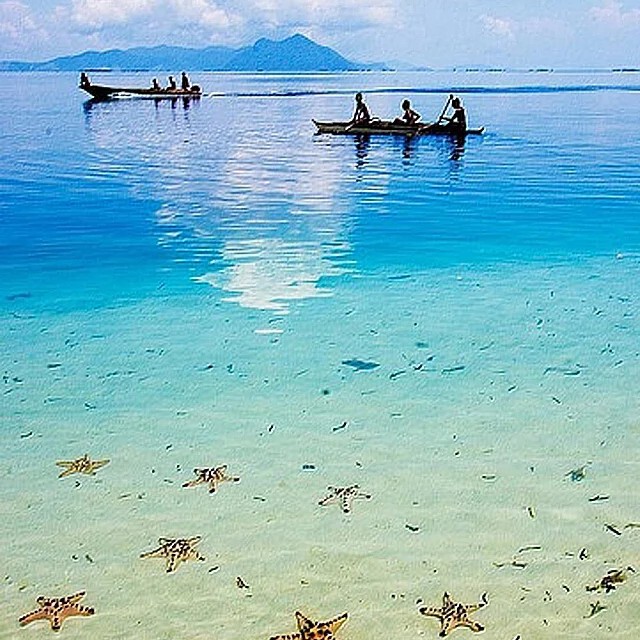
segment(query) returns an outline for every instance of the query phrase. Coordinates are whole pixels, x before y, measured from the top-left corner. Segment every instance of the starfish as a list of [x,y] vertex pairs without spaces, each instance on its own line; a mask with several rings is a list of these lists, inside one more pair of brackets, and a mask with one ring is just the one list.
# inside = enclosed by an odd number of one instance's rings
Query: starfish
[[196,479],[186,482],[181,486],[186,487],[190,487],[205,483],[209,485],[209,493],[214,493],[221,482],[227,481],[236,482],[240,481],[241,478],[227,475],[227,465],[223,465],[215,468],[195,468]]
[[200,542],[202,536],[196,536],[191,538],[180,538],[176,539],[166,538],[159,538],[158,542],[160,546],[155,550],[141,554],[140,558],[157,557],[161,557],[166,558],[166,572],[170,573],[176,570],[177,566],[181,563],[191,559],[203,561],[206,559],[195,549],[195,545]]
[[468,615],[489,604],[485,594],[482,595],[481,604],[465,605],[459,603],[455,603],[446,591],[443,596],[443,600],[442,607],[423,607],[419,610],[421,614],[438,618],[441,623],[440,637],[444,637],[458,626],[470,628],[474,632],[482,631],[484,628],[480,623],[470,620]]
[[324,506],[339,501],[343,512],[348,514],[351,510],[353,499],[369,499],[373,496],[360,491],[359,485],[355,484],[347,487],[328,487],[329,494],[319,501],[319,505]]
[[108,464],[111,460],[91,460],[87,453],[83,456],[73,461],[57,461],[56,465],[66,468],[57,476],[60,478],[76,473],[88,475],[95,475],[97,470]]
[[273,636],[269,640],[333,640],[336,633],[346,620],[349,614],[345,613],[326,622],[315,622],[305,616],[299,612],[295,613],[298,629],[298,633]]
[[635,573],[635,569],[629,566],[625,569],[612,569],[595,585],[586,587],[586,591],[599,591],[603,590],[607,593],[616,589],[616,585],[623,583],[628,577],[628,572]]
[[23,626],[37,620],[46,619],[50,622],[52,631],[59,631],[65,619],[72,616],[92,616],[95,612],[93,608],[84,606],[77,603],[86,595],[86,592],[82,591],[72,595],[60,598],[48,598],[41,596],[36,599],[39,608],[19,618],[19,624]]

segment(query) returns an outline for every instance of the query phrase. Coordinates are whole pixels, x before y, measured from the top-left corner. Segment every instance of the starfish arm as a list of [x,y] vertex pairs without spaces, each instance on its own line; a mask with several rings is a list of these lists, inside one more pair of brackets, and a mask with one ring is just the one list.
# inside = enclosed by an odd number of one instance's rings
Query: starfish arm
[[182,484],[182,487],[191,487],[196,486],[204,482],[201,478],[197,478],[197,479],[189,481],[186,482]]
[[421,607],[419,610],[420,613],[425,616],[435,617],[441,620],[443,619],[442,609],[434,607]]
[[93,475],[99,469],[109,464],[110,460],[109,459],[105,459],[103,460],[93,461],[91,464],[91,468]]
[[209,482],[209,493],[215,493],[217,489],[219,483],[219,479],[216,478],[212,478]]
[[48,617],[47,613],[42,609],[38,609],[28,613],[20,617],[18,621],[21,626],[24,626],[34,621],[44,619]]
[[58,477],[60,478],[65,477],[74,473],[75,471],[75,463],[72,461],[56,461],[56,465],[61,467],[65,467]]
[[151,551],[140,554],[140,558],[161,557],[165,556],[164,555],[164,551],[163,547],[160,547],[156,549]]
[[301,634],[299,633],[293,633],[295,634],[290,634],[273,636],[268,640],[303,640]]
[[471,620],[467,619],[463,619],[458,622],[457,626],[467,627],[475,632],[479,632],[484,630],[484,626],[476,621]]
[[329,627],[333,635],[337,633],[338,629],[346,622],[348,615],[345,611],[345,613],[341,615],[334,618],[326,623]]
[[86,593],[86,591],[81,591],[67,597],[66,599],[69,603],[70,604],[74,605],[78,603],[81,599],[85,597]]
[[166,573],[170,573],[174,572],[179,564],[183,559],[174,554],[170,554],[167,558],[166,567]]
[[356,499],[367,499],[367,500],[372,498],[372,496],[373,495],[362,492],[358,492],[354,497]]
[[196,550],[192,550],[190,557],[191,557],[196,560],[201,561],[206,561],[206,558]]
[[318,504],[321,506],[326,506],[333,503],[337,500],[337,496],[334,494],[330,494],[321,499]]
[[298,629],[301,633],[305,633],[315,626],[315,623],[310,619],[305,616],[300,612],[296,610],[295,615]]
[[465,613],[467,614],[471,614],[477,611],[485,606],[484,602],[483,603],[475,604],[463,605]]
[[351,510],[353,498],[353,495],[345,493],[341,497],[341,508],[344,513],[349,513]]

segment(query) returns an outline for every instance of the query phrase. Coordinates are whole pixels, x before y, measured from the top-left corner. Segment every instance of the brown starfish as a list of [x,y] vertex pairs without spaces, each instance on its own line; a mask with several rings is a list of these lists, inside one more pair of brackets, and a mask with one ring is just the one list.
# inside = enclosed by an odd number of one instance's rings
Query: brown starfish
[[48,598],[41,596],[36,599],[39,608],[19,618],[19,624],[23,626],[37,620],[47,619],[50,623],[52,631],[59,631],[65,619],[72,616],[92,616],[95,612],[92,607],[86,607],[77,603],[86,595],[86,592],[82,591],[72,595],[60,598]]
[[348,616],[347,612],[326,622],[315,622],[305,616],[299,612],[295,613],[298,629],[298,633],[273,636],[269,640],[333,640],[334,636],[338,630],[344,623]]
[[217,490],[219,483],[226,481],[236,482],[240,481],[241,478],[227,475],[227,465],[223,465],[215,468],[195,468],[196,479],[186,482],[181,486],[186,487],[190,487],[202,484],[209,484],[209,493],[213,493]]
[[360,491],[359,485],[355,484],[347,487],[328,487],[329,494],[319,501],[319,505],[324,506],[339,501],[343,512],[348,513],[351,511],[352,505],[354,499],[371,499],[371,495]]
[[191,538],[180,538],[176,539],[166,538],[159,538],[158,542],[160,546],[155,550],[141,554],[140,558],[159,557],[166,558],[166,572],[170,573],[176,570],[177,566],[182,562],[192,559],[202,561],[206,560],[194,547],[201,541],[201,536],[196,536]]
[[70,461],[57,461],[56,465],[66,468],[57,476],[60,478],[76,473],[88,475],[95,475],[97,470],[108,464],[111,460],[91,460],[87,453],[85,455],[77,459]]
[[607,593],[616,589],[617,585],[623,583],[628,577],[629,572],[635,573],[635,569],[630,566],[625,569],[610,569],[607,573],[600,581],[593,586],[587,586],[586,591],[599,591],[603,590]]
[[480,604],[464,605],[459,603],[455,603],[446,591],[443,596],[443,600],[442,607],[423,607],[419,610],[421,614],[438,618],[441,623],[440,637],[444,637],[458,626],[463,627],[467,627],[476,632],[482,631],[484,628],[480,623],[470,620],[468,615],[489,604],[485,592],[482,596]]

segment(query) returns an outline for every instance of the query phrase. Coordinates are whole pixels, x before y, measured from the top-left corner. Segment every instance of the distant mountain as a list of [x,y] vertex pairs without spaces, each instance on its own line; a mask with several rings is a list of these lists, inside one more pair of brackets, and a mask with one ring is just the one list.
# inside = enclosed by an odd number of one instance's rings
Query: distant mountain
[[141,47],[124,50],[116,49],[101,52],[89,51],[73,56],[59,57],[48,61],[40,62],[5,61],[0,63],[0,71],[70,71],[97,70],[138,71],[174,71],[178,70],[201,71],[258,71],[279,72],[346,71],[380,68],[380,65],[359,63],[348,60],[331,48],[317,44],[303,35],[297,34],[280,41],[262,38],[253,45],[238,49],[216,46],[199,49],[169,46]]

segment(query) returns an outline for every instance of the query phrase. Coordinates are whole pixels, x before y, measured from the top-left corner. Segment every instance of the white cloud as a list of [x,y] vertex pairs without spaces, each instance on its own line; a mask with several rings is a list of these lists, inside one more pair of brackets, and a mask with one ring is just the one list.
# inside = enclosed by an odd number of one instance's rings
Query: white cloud
[[175,27],[194,26],[210,30],[220,30],[228,28],[239,21],[237,16],[210,0],[73,0],[70,9],[63,6],[58,7],[58,14],[68,15],[75,24],[87,31],[96,31],[115,26],[125,25],[164,24]]
[[602,6],[592,7],[589,12],[590,17],[596,21],[611,27],[620,28],[633,27],[640,26],[640,9],[635,9],[625,10],[622,3],[616,0],[605,0]]
[[26,43],[47,38],[45,31],[38,25],[28,6],[21,2],[13,0],[9,0],[5,2],[0,2],[0,39],[3,44],[3,49],[19,48],[23,48]]
[[492,34],[508,40],[514,40],[518,26],[513,20],[498,17],[484,14],[485,15],[480,16],[480,20],[486,30]]

